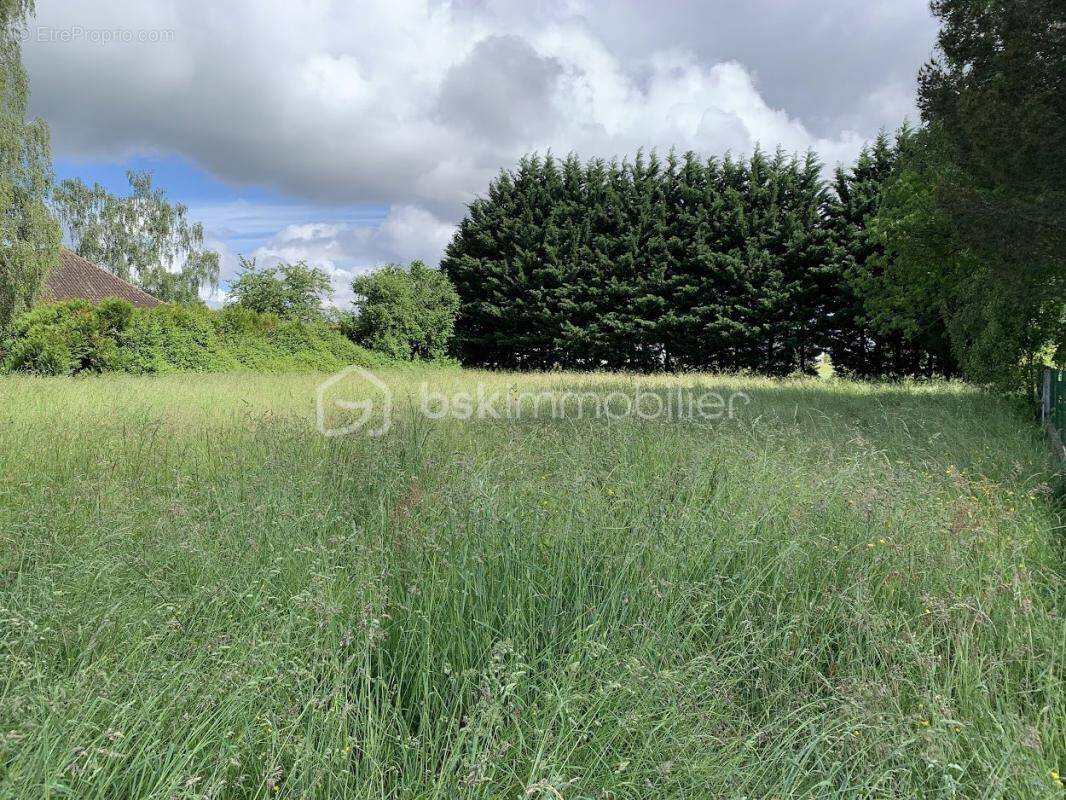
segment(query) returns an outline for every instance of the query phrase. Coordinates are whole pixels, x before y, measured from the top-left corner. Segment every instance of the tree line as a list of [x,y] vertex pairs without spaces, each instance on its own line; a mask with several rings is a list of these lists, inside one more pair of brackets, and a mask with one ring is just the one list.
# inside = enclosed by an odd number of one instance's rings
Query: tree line
[[511,369],[748,370],[773,375],[812,371],[819,353],[828,353],[836,366],[859,376],[952,374],[957,369],[940,327],[909,334],[874,325],[865,301],[882,252],[868,224],[912,134],[903,129],[893,141],[882,134],[850,170],[839,170],[831,187],[822,177],[822,166],[811,152],[802,158],[756,151],[749,159],[701,158],[694,153],[638,154],[630,161],[529,156],[493,181],[484,197],[473,202],[441,264],[461,298],[455,346],[464,363]]

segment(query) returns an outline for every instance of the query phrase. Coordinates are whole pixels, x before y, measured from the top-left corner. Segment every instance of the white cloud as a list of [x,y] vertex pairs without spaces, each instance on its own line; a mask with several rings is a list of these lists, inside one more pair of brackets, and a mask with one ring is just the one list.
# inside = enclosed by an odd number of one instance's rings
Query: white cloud
[[[66,0],[40,3],[37,26],[174,30],[173,41],[163,43],[38,42],[32,29],[26,48],[35,108],[51,122],[58,151],[69,156],[119,156],[137,151],[176,152],[193,159],[225,180],[265,184],[295,197],[331,202],[421,206],[454,220],[491,175],[531,148],[596,156],[626,155],[639,147],[695,149],[707,154],[749,151],[755,143],[801,151],[814,146],[829,163],[852,156],[862,140],[876,133],[859,113],[830,135],[815,135],[798,114],[767,103],[749,68],[734,58],[714,58],[650,36],[641,52],[623,51],[598,32],[600,7],[580,2],[553,3],[552,14],[537,15],[518,3],[463,4],[421,0],[375,0],[354,6],[318,1],[294,5],[286,0],[234,0],[223,7],[207,0],[173,3],[160,0]],[[887,101],[893,109],[901,104],[895,78],[851,99],[853,107],[868,102],[875,117]],[[899,0],[881,0],[849,13],[865,21],[908,16],[890,11]]]
[[377,226],[347,223],[315,222],[287,225],[252,253],[258,262],[267,264],[305,260],[309,263],[329,268],[364,269],[390,262],[403,263],[418,259],[436,265],[454,231],[454,226],[440,220],[426,210],[412,206],[395,206]]
[[[816,7],[765,0],[740,4],[686,0],[657,10],[640,0],[603,5],[586,0],[369,0],[357,3],[275,0],[41,0],[24,48],[35,110],[50,122],[57,154],[70,158],[123,158],[134,153],[173,153],[186,157],[236,187],[249,184],[271,188],[292,199],[291,204],[219,203],[190,209],[222,249],[224,279],[235,274],[238,252],[268,259],[307,260],[331,270],[340,286],[359,270],[386,261],[437,260],[467,202],[485,189],[494,174],[531,150],[605,157],[632,155],[638,148],[694,150],[706,155],[747,154],[754,146],[817,151],[828,166],[852,159],[865,139],[913,114],[913,72],[929,50],[933,28],[924,0],[828,0]],[[63,42],[40,33],[82,30],[169,31],[165,42],[94,41],[87,36]]]

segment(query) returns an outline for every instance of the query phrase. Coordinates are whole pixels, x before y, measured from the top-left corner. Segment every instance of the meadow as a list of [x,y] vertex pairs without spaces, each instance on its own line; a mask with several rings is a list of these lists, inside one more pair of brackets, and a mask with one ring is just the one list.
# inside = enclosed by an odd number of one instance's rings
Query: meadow
[[315,429],[315,390],[323,376],[230,374],[62,378],[0,377],[0,798],[809,798],[1063,798],[1066,767],[1066,607],[1060,508],[1053,465],[1031,415],[1013,403],[957,384],[883,384],[695,376],[642,379],[658,392],[689,386],[750,397],[733,418],[715,422],[628,418],[426,419],[408,401],[422,379],[450,392],[482,382],[502,392],[630,390],[636,378],[405,370],[384,375],[396,399],[386,435],[324,438]]

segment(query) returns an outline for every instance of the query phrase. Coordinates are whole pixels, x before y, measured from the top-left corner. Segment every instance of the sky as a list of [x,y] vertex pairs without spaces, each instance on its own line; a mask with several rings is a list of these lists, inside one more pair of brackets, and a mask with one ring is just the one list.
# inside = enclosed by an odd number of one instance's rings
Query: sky
[[208,299],[219,304],[243,254],[261,265],[303,259],[330,272],[341,307],[350,301],[351,276],[384,263],[420,259],[435,266],[470,200],[485,192],[492,177],[528,152],[624,158],[638,149],[745,155],[754,148],[816,151],[828,169],[851,160],[876,133],[915,119],[915,74],[931,53],[937,28],[925,0],[617,0],[366,0],[225,0],[41,0],[25,36],[23,54],[31,85],[31,112],[44,118],[51,128],[57,178],[76,177],[124,192],[126,169],[148,169],[171,199],[188,205],[190,218],[203,223],[209,245],[222,253],[222,291]]

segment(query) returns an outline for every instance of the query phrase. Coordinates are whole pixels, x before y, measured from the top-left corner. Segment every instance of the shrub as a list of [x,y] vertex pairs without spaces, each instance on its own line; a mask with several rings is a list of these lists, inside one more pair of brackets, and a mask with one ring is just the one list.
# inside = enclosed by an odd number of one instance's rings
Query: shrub
[[69,375],[74,368],[74,358],[68,343],[62,334],[56,329],[38,329],[20,339],[14,341],[4,363],[5,370],[31,373],[41,375]]
[[10,351],[3,364],[6,371],[21,371],[49,375],[63,375],[86,371],[99,372],[114,368],[118,355],[112,335],[133,310],[126,301],[117,300],[95,307],[84,301],[71,301],[39,306],[16,320]]
[[357,277],[351,286],[357,295],[358,314],[345,319],[342,327],[350,338],[366,347],[394,358],[432,360],[445,357],[453,334],[459,299],[450,281],[442,272],[430,268],[420,261],[413,261],[408,269],[394,264],[384,266],[369,274]]
[[165,305],[149,309],[136,309],[117,298],[95,306],[79,300],[40,306],[17,320],[2,365],[4,370],[50,375],[65,375],[83,372],[121,371],[139,374],[182,372],[219,372],[243,370],[267,372],[306,371],[333,371],[349,364],[379,366],[383,360],[350,341],[338,330],[321,322],[304,323],[233,306],[219,312],[199,306]]
[[203,307],[166,305],[151,309],[137,309],[130,326],[118,339],[124,358],[123,370],[138,373],[160,373],[190,371],[202,372],[227,371],[237,368],[239,364],[226,353],[211,317],[217,313]]
[[127,329],[133,314],[133,306],[126,300],[119,298],[108,298],[101,302],[95,309],[95,313],[101,323],[101,329],[109,333],[119,332]]

